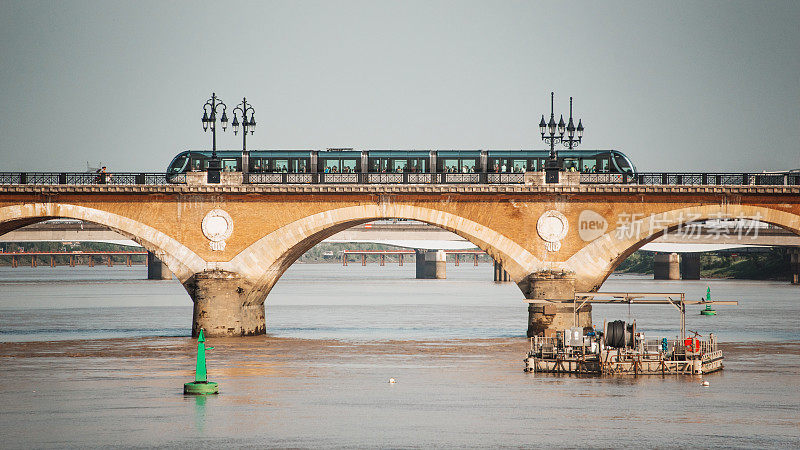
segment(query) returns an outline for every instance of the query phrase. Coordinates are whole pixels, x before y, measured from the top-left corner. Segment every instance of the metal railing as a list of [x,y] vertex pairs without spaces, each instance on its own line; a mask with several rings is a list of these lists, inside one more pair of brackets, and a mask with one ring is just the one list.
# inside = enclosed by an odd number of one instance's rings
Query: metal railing
[[623,174],[613,173],[581,173],[580,178],[580,184],[616,184],[623,183]]
[[661,339],[646,339],[643,343],[643,349],[645,353],[657,353],[661,352],[663,348]]
[[[246,184],[524,184],[525,173],[245,173],[242,181]],[[800,173],[738,173],[643,172],[635,174],[603,173],[580,173],[580,184],[659,185],[764,186],[800,186]],[[186,184],[187,174],[142,173],[124,172],[104,174],[81,172],[0,172],[0,185],[87,185],[98,184],[121,185],[153,185]]]
[[163,173],[137,173],[125,172],[104,174],[87,172],[0,172],[0,185],[20,184],[25,185],[89,185],[98,184],[121,185],[153,185],[186,184],[186,174],[181,173],[167,175]]
[[622,183],[632,183],[642,185],[717,185],[721,186],[730,185],[800,185],[800,174],[792,173],[775,174],[769,173],[668,173],[639,173],[634,176],[625,175]]
[[524,173],[487,173],[487,182],[490,184],[519,184],[524,183]]
[[368,173],[364,175],[365,182],[369,184],[424,184],[439,183],[439,174],[433,173]]
[[531,347],[530,354],[538,354],[542,357],[554,357],[557,353],[559,345],[558,339],[555,337],[534,336],[530,338]]

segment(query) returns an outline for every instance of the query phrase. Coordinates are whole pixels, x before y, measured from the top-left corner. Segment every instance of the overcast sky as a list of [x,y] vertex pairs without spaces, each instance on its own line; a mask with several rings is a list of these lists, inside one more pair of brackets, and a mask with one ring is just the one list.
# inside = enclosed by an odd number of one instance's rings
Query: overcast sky
[[[549,93],[555,90],[557,113],[568,113],[568,96],[575,97],[575,113],[586,125],[583,149],[612,148],[628,153],[640,170],[725,171],[777,170],[800,167],[800,1],[605,2],[463,1],[421,1],[149,2],[0,0],[0,170],[86,170],[86,162],[108,164],[110,171],[162,171],[179,150],[210,148],[212,138],[201,130],[202,105],[214,90],[232,109],[245,95],[255,106],[258,129],[248,140],[249,149],[322,149],[329,147],[397,149],[545,149],[538,133],[540,115],[549,112]],[[241,149],[241,137],[229,131],[218,136],[219,148]]]

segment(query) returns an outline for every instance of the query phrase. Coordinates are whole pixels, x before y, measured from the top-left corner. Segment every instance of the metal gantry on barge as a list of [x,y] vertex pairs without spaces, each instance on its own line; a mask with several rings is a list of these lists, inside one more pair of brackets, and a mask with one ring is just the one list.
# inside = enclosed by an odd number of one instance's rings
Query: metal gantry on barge
[[[605,323],[602,330],[575,326],[556,332],[551,336],[535,336],[531,338],[531,348],[525,360],[525,372],[532,372],[603,375],[610,374],[653,375],[708,373],[723,369],[723,356],[717,345],[716,335],[710,334],[706,337],[690,330],[692,336],[687,336],[685,325],[686,305],[737,305],[737,301],[711,301],[710,296],[703,300],[687,301],[684,293],[629,293],[610,292],[606,293],[576,293],[572,303],[574,309],[576,326],[579,310],[587,304],[644,304],[651,305],[664,304],[673,305],[680,313],[680,332],[676,339],[669,339],[665,337],[647,338],[644,332],[637,331],[635,321],[628,323],[620,320]],[[529,303],[569,303],[549,300],[528,300]]]

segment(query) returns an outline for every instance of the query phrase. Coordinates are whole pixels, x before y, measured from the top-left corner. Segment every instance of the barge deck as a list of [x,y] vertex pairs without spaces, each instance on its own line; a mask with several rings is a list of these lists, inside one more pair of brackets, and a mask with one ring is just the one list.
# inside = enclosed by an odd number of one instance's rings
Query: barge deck
[[[680,312],[680,331],[677,339],[658,338],[648,340],[643,332],[637,332],[635,321],[629,325],[622,321],[615,321],[605,324],[602,330],[586,329],[577,326],[556,332],[554,336],[535,336],[530,338],[531,348],[524,360],[526,372],[605,375],[636,375],[701,374],[714,372],[722,369],[724,359],[722,351],[718,349],[716,336],[710,333],[706,340],[696,331],[692,337],[686,337],[685,314],[687,304],[719,305],[737,305],[735,301],[712,302],[709,295],[705,300],[687,302],[683,293],[611,293],[577,293],[572,301],[576,326],[578,311],[587,303],[646,304],[670,304]],[[556,303],[548,300],[528,300],[529,303]]]

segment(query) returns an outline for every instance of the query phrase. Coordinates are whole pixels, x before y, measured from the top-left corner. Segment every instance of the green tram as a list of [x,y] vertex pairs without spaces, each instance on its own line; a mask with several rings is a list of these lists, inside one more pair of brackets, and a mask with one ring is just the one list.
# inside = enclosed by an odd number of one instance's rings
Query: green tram
[[[349,177],[337,176],[333,174],[374,174],[376,180],[391,178],[380,174],[452,174],[445,177],[429,177],[429,182],[453,180],[458,173],[463,182],[474,179],[476,183],[487,177],[468,176],[471,174],[520,174],[531,171],[543,171],[549,150],[357,150],[346,149],[309,150],[252,150],[243,155],[241,151],[217,151],[224,172],[244,172],[254,182],[280,182],[277,177],[256,176],[260,174],[326,174],[322,179],[345,181]],[[626,174],[631,177],[636,174],[635,166],[624,153],[614,150],[567,150],[558,152],[558,160],[562,170],[593,174]],[[211,157],[211,151],[191,151],[180,152],[170,163],[167,170],[167,176],[196,171],[206,171]]]

